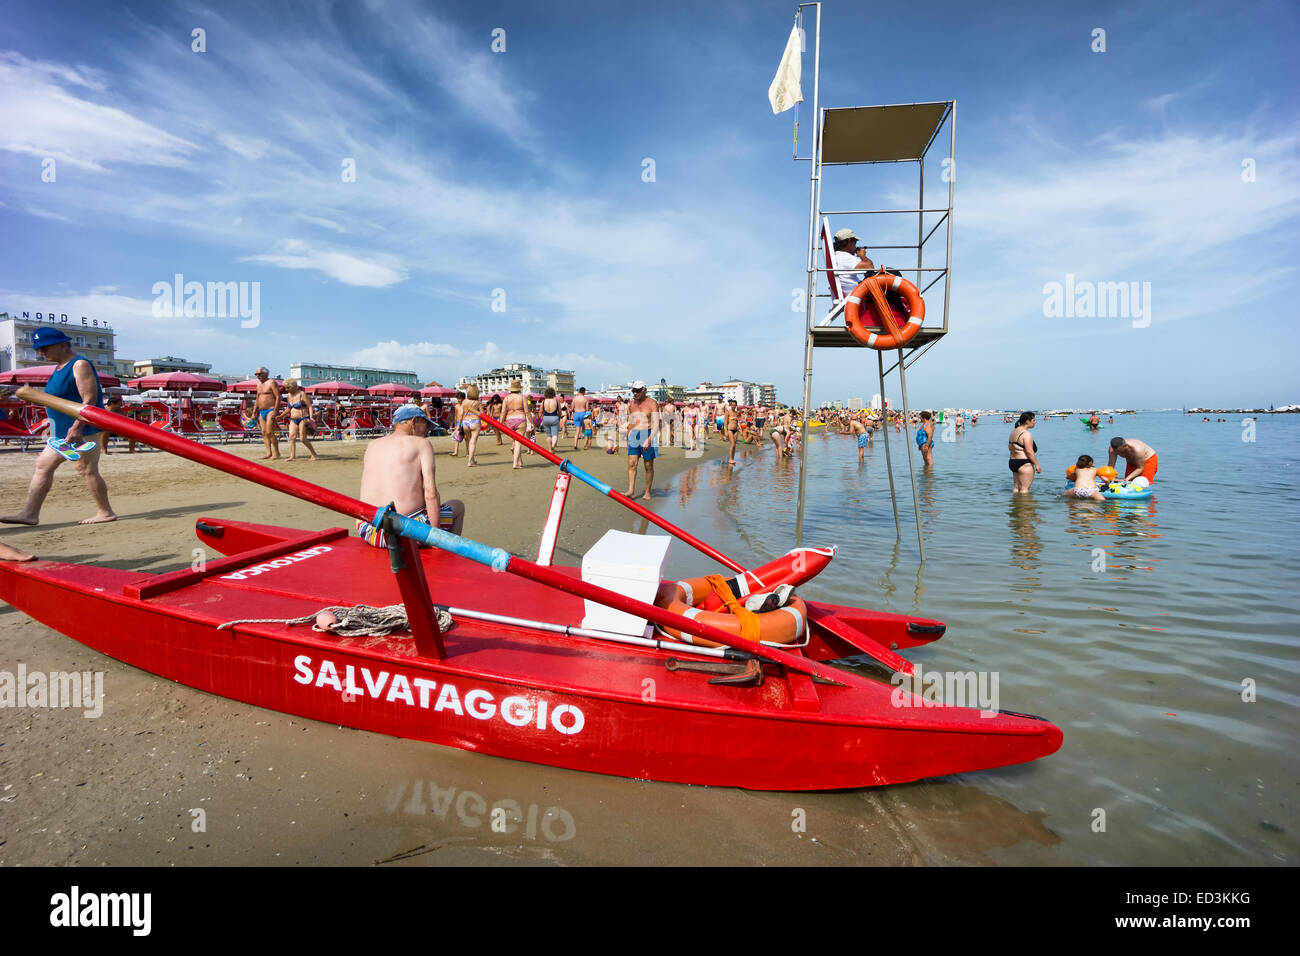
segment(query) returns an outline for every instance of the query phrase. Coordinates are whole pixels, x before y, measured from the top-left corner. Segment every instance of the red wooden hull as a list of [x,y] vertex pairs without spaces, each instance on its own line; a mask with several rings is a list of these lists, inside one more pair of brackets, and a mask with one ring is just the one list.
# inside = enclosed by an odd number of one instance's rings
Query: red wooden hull
[[[242,618],[297,618],[333,604],[389,605],[400,601],[387,556],[337,529],[323,534],[204,518],[200,538],[234,557],[212,562],[203,571],[156,575],[51,562],[0,563],[0,597],[43,623],[107,655],[161,676],[214,694],[313,719],[536,763],[635,778],[773,790],[839,789],[886,784],[1026,762],[1058,750],[1062,732],[1039,718],[953,707],[896,706],[895,687],[846,674],[846,687],[817,684],[805,675],[765,665],[767,679],[760,687],[713,686],[702,673],[665,668],[669,653],[463,619],[443,637],[447,654],[441,661],[419,656],[409,635],[346,639],[280,624],[217,625]],[[511,575],[498,574],[444,551],[421,552],[435,602],[576,627],[584,616],[582,599]],[[848,620],[867,640],[903,647],[934,639],[938,633],[909,634],[909,618],[815,604]],[[857,652],[851,642],[823,634],[804,651],[824,660]]]

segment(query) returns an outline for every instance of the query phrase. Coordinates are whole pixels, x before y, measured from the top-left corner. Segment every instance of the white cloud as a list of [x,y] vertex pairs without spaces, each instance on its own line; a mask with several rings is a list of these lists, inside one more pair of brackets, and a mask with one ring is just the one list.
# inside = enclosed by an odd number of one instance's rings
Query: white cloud
[[70,217],[39,207],[28,204],[24,207],[26,212],[36,217],[58,222],[71,223],[75,222]]
[[258,160],[267,152],[268,144],[264,141],[237,136],[233,134],[224,132],[218,134],[217,138],[219,143],[244,158],[250,160]]
[[[16,153],[51,158],[80,168],[102,170],[107,163],[127,163],[158,166],[183,166],[196,146],[113,106],[97,103],[76,95],[84,91],[104,93],[104,84],[84,71],[40,61],[31,61],[14,52],[0,54],[0,115],[5,117],[4,130],[0,135],[0,149]],[[60,83],[77,87],[77,93],[66,91]]]
[[404,281],[407,276],[396,257],[378,254],[367,260],[344,252],[314,249],[300,240],[285,240],[280,245],[281,251],[244,257],[239,261],[258,262],[282,268],[317,270],[347,285],[382,288]]

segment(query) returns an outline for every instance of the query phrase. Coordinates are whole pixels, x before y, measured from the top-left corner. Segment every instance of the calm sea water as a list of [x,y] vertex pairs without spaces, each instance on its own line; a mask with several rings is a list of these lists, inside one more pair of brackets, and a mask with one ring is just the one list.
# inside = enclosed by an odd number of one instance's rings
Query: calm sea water
[[[1300,416],[1262,416],[1252,429],[1238,416],[1210,423],[1174,412],[1123,416],[1096,434],[1074,419],[1041,422],[1034,431],[1043,468],[1030,496],[1012,496],[1005,442],[1012,427],[990,417],[956,435],[936,431],[935,470],[916,474],[927,561],[920,565],[903,434],[889,433],[903,539],[897,541],[883,444],[879,437],[860,465],[852,437],[822,434],[809,443],[804,545],[837,545],[834,563],[801,591],[811,598],[933,616],[949,624],[943,640],[906,653],[926,671],[990,671],[998,676],[999,707],[1047,716],[1064,730],[1065,742],[1059,753],[1029,765],[891,789],[885,799],[915,835],[923,859],[965,858],[975,829],[986,859],[1004,862],[1138,864],[1294,864],[1300,844],[1298,730],[1300,499]],[[679,477],[656,509],[748,565],[779,555],[794,545],[798,463],[778,463],[770,448],[742,448],[734,468],[716,460]],[[1061,499],[1064,468],[1085,452],[1104,463],[1108,441],[1117,434],[1141,438],[1161,456],[1156,492],[1149,502],[1080,503]],[[683,576],[715,570],[693,552],[675,543],[670,570]]]

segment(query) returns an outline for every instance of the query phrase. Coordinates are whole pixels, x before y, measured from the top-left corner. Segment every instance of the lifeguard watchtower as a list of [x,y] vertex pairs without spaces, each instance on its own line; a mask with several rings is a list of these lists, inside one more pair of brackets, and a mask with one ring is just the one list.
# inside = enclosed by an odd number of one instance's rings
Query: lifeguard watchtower
[[[799,107],[795,116],[795,159],[810,162],[803,426],[796,537],[801,543],[807,466],[807,435],[815,350],[821,348],[859,348],[867,361],[874,350],[883,406],[887,374],[898,371],[905,423],[909,419],[905,371],[948,331],[953,212],[955,193],[955,100],[885,105],[824,108],[820,105],[820,49],[821,3],[805,3],[798,6],[797,23],[802,30],[805,9],[815,11],[811,149],[808,156],[798,156]],[[865,217],[889,217],[895,229],[899,220],[916,219],[916,243],[864,244],[877,266],[886,266],[912,281],[927,303],[925,318],[918,332],[902,346],[886,352],[867,347],[850,332],[844,320],[844,302],[836,276],[861,270],[836,269],[831,252],[832,232],[841,226],[861,227]],[[821,206],[824,176],[852,177],[853,194],[867,197],[878,191],[869,173],[883,164],[917,164],[916,204],[909,208],[872,208],[869,200],[861,208],[825,209]],[[947,194],[925,206],[925,178],[927,163],[938,164]],[[925,560],[911,442],[905,440],[921,561]],[[886,422],[882,427],[897,535],[901,534]],[[880,230],[862,230],[869,236]]]

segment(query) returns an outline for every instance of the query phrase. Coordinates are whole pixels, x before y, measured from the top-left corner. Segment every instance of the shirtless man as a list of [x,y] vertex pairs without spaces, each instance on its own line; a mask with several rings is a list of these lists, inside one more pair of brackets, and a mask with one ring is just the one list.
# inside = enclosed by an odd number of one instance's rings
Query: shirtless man
[[1157,453],[1150,446],[1140,440],[1117,437],[1111,440],[1108,458],[1108,465],[1114,468],[1117,458],[1122,458],[1127,462],[1123,477],[1135,484],[1145,487],[1149,486],[1155,479],[1158,463]]
[[671,447],[676,447],[675,436],[677,417],[677,406],[670,400],[663,403],[660,409],[661,421],[667,425],[668,435],[668,445]]
[[256,402],[255,406],[266,453],[261,460],[280,459],[278,439],[277,414],[280,404],[280,395],[279,388],[275,382],[269,379],[269,371],[263,366],[254,373],[259,383],[256,390]]
[[[572,415],[575,426],[575,437],[572,450],[577,450],[580,437],[583,437],[585,420],[591,414],[590,401],[587,397],[585,387],[581,387],[573,398],[572,405]],[[589,439],[586,444],[586,448],[590,447]]]
[[[463,503],[457,499],[442,504],[436,482],[434,452],[427,436],[429,421],[417,405],[404,405],[393,415],[393,433],[370,442],[364,454],[360,493],[361,500],[377,508],[391,503],[398,513],[428,524],[430,515],[438,515],[438,527],[458,535],[462,531],[465,512]],[[374,548],[386,548],[385,533],[366,522],[357,520],[358,535]]]
[[871,440],[871,435],[866,426],[861,420],[855,419],[849,420],[849,430],[856,438],[858,450],[858,459],[860,463],[864,461],[864,453]]
[[627,497],[634,497],[638,457],[645,463],[646,485],[642,499],[650,499],[660,422],[658,403],[647,396],[645,382],[636,380],[632,384],[633,398],[627,409],[627,438],[629,483]]
[[737,464],[734,457],[736,445],[740,432],[740,427],[737,400],[732,398],[723,409],[724,428],[725,436],[729,443],[729,464]]

